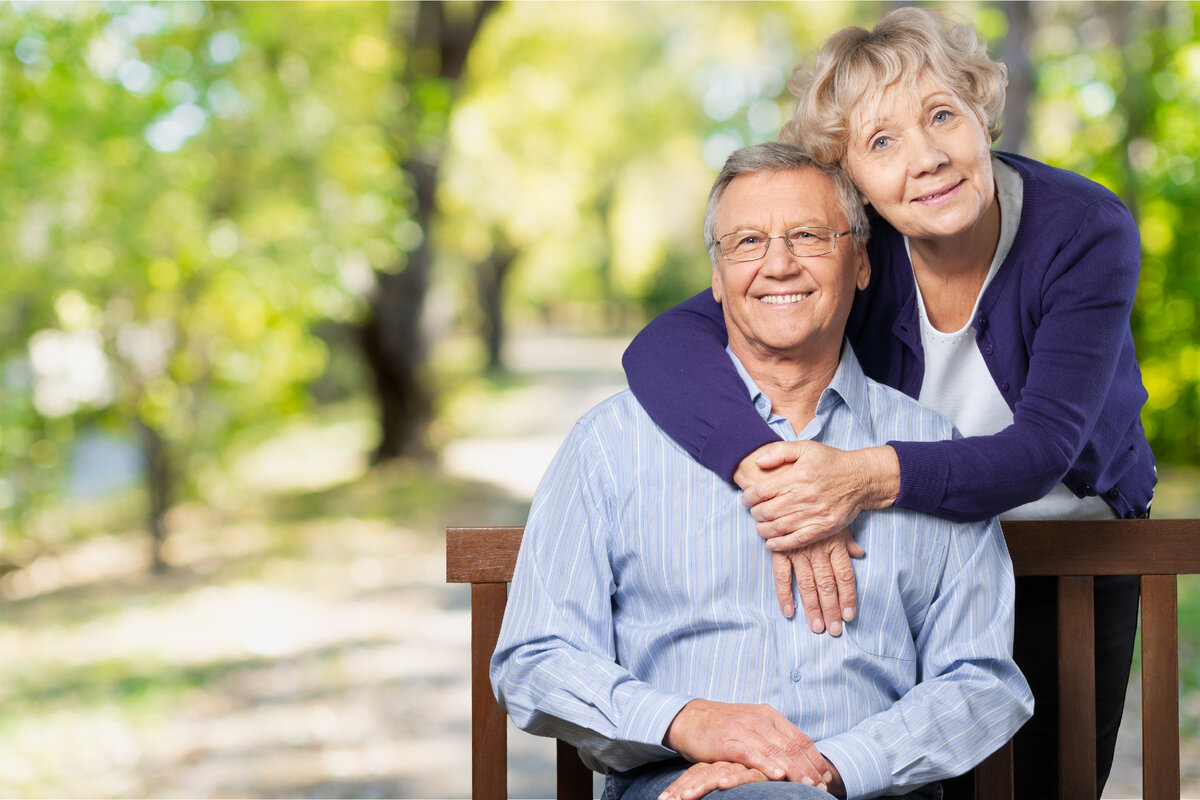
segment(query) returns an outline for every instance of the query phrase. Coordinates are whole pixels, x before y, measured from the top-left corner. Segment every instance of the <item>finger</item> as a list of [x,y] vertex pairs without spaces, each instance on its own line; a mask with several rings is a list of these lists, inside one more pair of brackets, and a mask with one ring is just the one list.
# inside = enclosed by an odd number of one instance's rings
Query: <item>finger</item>
[[756,529],[760,536],[765,539],[767,548],[773,551],[786,551],[804,547],[823,540],[834,534],[838,528],[828,529],[815,518],[806,519],[797,515],[768,522],[756,522]]
[[788,764],[786,777],[789,781],[805,783],[824,790],[832,779],[832,774],[827,763],[812,740],[788,720],[780,715],[780,722],[775,726],[779,733],[785,737],[784,752]]
[[[723,775],[716,764],[701,763],[693,765],[682,773],[658,796],[658,800],[686,800],[702,796],[717,788],[718,781]],[[726,764],[729,762],[720,762]]]
[[744,491],[742,499],[743,505],[752,508],[772,499],[787,490],[787,482],[779,476],[767,476],[755,482]]
[[792,618],[795,612],[793,589],[793,572],[792,563],[788,554],[780,553],[772,553],[772,567],[774,584],[778,603],[783,615],[787,618]]
[[[822,546],[810,548],[809,561],[812,567],[819,605],[826,629],[834,636],[840,636],[842,631],[842,608],[838,594],[839,584],[835,575],[829,552]],[[851,569],[851,581],[854,573]]]
[[745,784],[768,781],[767,777],[761,771],[738,764],[731,764],[728,772],[718,779],[716,788],[726,790]]
[[779,442],[766,445],[760,449],[754,463],[763,470],[773,469],[784,464],[796,461],[801,456],[803,449],[798,442]]
[[822,633],[826,629],[822,613],[816,579],[807,550],[796,550],[787,554],[790,563],[794,574],[796,590],[807,621],[810,628],[814,633]]
[[830,553],[830,562],[837,588],[841,619],[847,622],[855,618],[857,605],[856,582],[849,545],[854,545],[860,552],[861,550],[850,536],[845,536],[847,547],[834,547]]

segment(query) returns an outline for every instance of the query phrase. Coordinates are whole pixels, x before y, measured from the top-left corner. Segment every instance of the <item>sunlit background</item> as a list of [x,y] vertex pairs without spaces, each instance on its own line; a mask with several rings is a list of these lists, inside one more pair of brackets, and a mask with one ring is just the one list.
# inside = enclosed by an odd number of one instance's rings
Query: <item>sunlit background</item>
[[[774,138],[789,109],[789,71],[838,27],[874,24],[894,3],[5,3],[0,12],[0,796],[460,797],[469,794],[467,596],[443,585],[442,530],[448,524],[521,524],[539,476],[574,417],[623,385],[619,353],[644,321],[708,283],[700,222],[710,179],[733,147]],[[1161,465],[1157,516],[1200,516],[1200,178],[1200,3],[950,3],[977,26],[1012,72],[1002,147],[1083,173],[1119,193],[1142,230],[1143,266],[1133,325],[1150,400],[1142,417]],[[1180,580],[1185,791],[1200,796],[1200,583]],[[551,795],[545,744],[514,736],[514,793]],[[1123,734],[1109,797],[1138,797],[1137,730]]]

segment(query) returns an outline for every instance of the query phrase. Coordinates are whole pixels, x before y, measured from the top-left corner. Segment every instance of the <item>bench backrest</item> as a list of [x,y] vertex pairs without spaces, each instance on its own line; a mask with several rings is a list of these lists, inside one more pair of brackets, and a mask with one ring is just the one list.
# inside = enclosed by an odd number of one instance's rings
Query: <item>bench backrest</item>
[[[1016,574],[1058,577],[1059,617],[1060,752],[1061,798],[1095,800],[1094,616],[1092,586],[1094,575],[1141,575],[1141,609],[1143,797],[1147,800],[1179,800],[1180,790],[1178,667],[1177,574],[1200,574],[1200,519],[1010,522],[1002,525]],[[471,584],[472,762],[473,797],[482,800],[505,798],[507,793],[507,733],[505,716],[495,700],[489,681],[489,660],[496,644],[523,527],[477,527],[447,529],[447,582]],[[975,769],[978,800],[1012,800],[1012,747],[1008,743]],[[592,798],[592,776],[570,745],[558,741],[558,798]]]

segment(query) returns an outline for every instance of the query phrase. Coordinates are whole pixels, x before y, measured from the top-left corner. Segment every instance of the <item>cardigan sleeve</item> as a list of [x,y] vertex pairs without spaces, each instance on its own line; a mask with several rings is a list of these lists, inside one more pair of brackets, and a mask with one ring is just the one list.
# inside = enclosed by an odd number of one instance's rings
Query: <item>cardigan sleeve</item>
[[721,307],[707,290],[660,315],[636,336],[624,354],[623,364],[632,393],[658,426],[697,460],[729,482],[742,459],[760,446],[780,439],[753,406],[744,382],[726,354],[727,335]]
[[[1057,246],[1045,241],[1049,266],[1041,272],[1041,281],[1025,280],[1020,287],[1020,324],[1028,329],[1028,375],[999,378],[1022,388],[1013,408],[1014,423],[996,434],[936,443],[890,442],[900,459],[901,484],[898,505],[959,521],[984,519],[1040,498],[1065,478],[1099,427],[1114,423],[1101,418],[1111,392],[1138,389],[1113,384],[1122,355],[1128,357],[1129,321],[1139,272],[1140,238],[1133,218],[1114,195],[1092,201],[1069,237]],[[994,340],[984,322],[977,341],[986,359],[993,356]],[[1094,494],[1103,489],[1069,477],[1065,482],[1079,496]],[[1120,441],[1123,430],[1106,437]]]

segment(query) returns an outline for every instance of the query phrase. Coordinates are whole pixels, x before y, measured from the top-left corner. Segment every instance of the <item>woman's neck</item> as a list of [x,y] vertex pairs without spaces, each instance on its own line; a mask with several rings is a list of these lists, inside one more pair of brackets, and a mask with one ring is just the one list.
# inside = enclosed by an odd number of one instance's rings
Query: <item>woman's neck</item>
[[919,286],[927,319],[935,329],[947,333],[961,330],[968,323],[988,274],[999,243],[1001,226],[1001,213],[998,198],[994,195],[992,202],[976,224],[957,236],[945,239],[909,239],[908,243],[914,278]]
[[909,238],[909,250],[915,271],[934,275],[944,280],[959,277],[978,276],[981,280],[987,274],[999,243],[1001,227],[1001,212],[998,198],[994,192],[992,201],[976,223],[954,237]]

